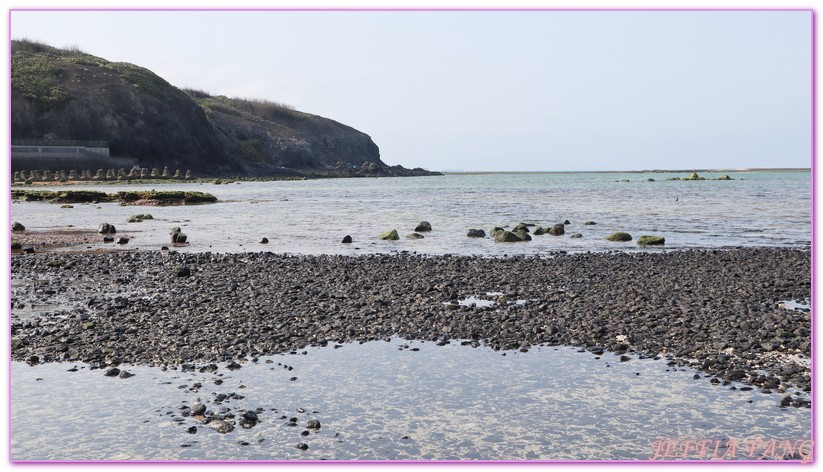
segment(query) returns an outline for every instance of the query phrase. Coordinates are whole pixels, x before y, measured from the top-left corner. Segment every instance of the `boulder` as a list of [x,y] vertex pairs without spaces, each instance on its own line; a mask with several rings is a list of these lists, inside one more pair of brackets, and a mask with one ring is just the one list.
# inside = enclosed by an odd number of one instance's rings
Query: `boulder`
[[532,239],[527,229],[523,228],[524,229],[519,229],[514,231],[514,234],[522,241],[529,241]]
[[428,232],[432,231],[432,228],[430,223],[426,221],[422,221],[414,230],[416,232]]
[[25,226],[18,222],[14,222],[12,226],[12,231],[25,231]]
[[665,237],[647,235],[643,235],[638,238],[637,244],[641,246],[656,245],[665,245]]
[[398,240],[399,236],[395,228],[393,230],[383,233],[378,237],[382,240]]
[[268,244],[269,242],[269,240],[265,237],[263,237],[260,242],[260,244]]
[[406,238],[411,239],[423,239],[424,237],[424,236],[420,234],[415,232],[407,235]]
[[534,230],[532,234],[535,235],[542,235],[546,234],[546,230],[541,226],[537,226]]
[[112,236],[108,236],[108,235],[103,237],[103,242],[105,243],[109,243],[114,242],[114,238]]
[[500,227],[493,227],[490,233],[493,238],[496,238],[498,234],[503,232],[506,231],[504,228]]
[[320,429],[321,425],[319,421],[315,419],[308,421],[306,427],[308,429]]
[[733,180],[730,176],[726,175],[722,175],[715,180],[725,180],[723,181]]
[[528,225],[524,223],[520,223],[513,228],[513,232],[522,231],[529,232],[529,225]]
[[116,234],[116,230],[115,226],[107,223],[99,224],[98,231],[101,234]]
[[485,231],[481,229],[469,229],[468,232],[467,236],[469,237],[476,238],[484,238],[486,235]]
[[555,236],[559,236],[565,234],[565,225],[563,224],[554,224],[553,227],[548,230],[548,233]]
[[350,235],[346,235],[343,239],[341,243],[348,244],[352,243],[353,241],[351,236]]
[[117,240],[117,244],[125,245],[126,244],[129,242],[129,238],[125,237],[121,237]]
[[579,233],[578,233],[570,235],[572,236],[569,237],[573,239],[578,239],[583,237],[583,235]]
[[633,237],[629,234],[624,232],[615,232],[607,237],[606,239],[610,241],[621,242],[631,241]]
[[523,240],[517,235],[515,233],[504,230],[501,230],[494,233],[495,242],[519,242]]
[[187,235],[181,232],[177,232],[179,233],[173,233],[172,236],[172,242],[175,243],[186,243],[187,241]]

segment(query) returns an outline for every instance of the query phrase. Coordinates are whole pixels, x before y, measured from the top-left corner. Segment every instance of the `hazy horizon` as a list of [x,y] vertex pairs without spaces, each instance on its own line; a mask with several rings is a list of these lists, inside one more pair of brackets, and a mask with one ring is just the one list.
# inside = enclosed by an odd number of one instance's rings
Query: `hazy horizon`
[[349,125],[373,137],[385,164],[445,171],[456,168],[464,172],[575,172],[661,169],[811,168],[812,162],[812,11],[177,11],[10,11],[10,38],[40,41],[58,47],[71,47],[113,61],[130,62],[149,69],[178,87],[203,90],[211,94],[272,100]]

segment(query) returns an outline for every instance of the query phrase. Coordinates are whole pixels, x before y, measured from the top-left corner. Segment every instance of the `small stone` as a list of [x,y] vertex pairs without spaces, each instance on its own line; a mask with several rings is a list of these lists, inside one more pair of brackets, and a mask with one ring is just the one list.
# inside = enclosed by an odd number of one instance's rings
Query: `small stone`
[[268,244],[269,242],[269,240],[267,238],[263,237],[260,242],[262,244]]
[[178,277],[187,277],[191,275],[191,271],[189,267],[187,266],[178,266],[175,271],[175,275]]
[[206,411],[206,407],[204,404],[200,403],[195,403],[190,407],[191,413],[189,413],[193,416],[202,416]]
[[411,233],[406,236],[406,238],[411,239],[423,239],[424,237],[424,236],[418,233]]
[[321,426],[319,421],[315,419],[311,420],[309,420],[306,427],[309,429],[320,429]]
[[117,244],[119,244],[123,245],[128,243],[129,242],[129,238],[125,237],[121,237],[117,240]]
[[296,447],[299,449],[303,450],[307,450],[309,448],[307,444],[303,443],[298,443]]
[[119,378],[124,379],[126,379],[134,376],[136,374],[133,374],[127,371],[124,370],[120,372],[119,377]]
[[110,377],[116,377],[121,374],[120,373],[120,369],[116,368],[112,368],[107,370],[104,374],[105,376]]
[[195,426],[191,426],[185,431],[190,434],[196,434],[197,430],[197,427]]

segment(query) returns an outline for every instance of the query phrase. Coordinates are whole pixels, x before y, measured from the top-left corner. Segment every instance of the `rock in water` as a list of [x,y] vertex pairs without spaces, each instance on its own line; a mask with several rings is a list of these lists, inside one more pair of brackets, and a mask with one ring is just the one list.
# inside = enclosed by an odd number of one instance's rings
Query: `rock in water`
[[104,223],[100,225],[99,224],[98,231],[100,234],[115,234],[116,230],[115,226],[107,223]]
[[224,434],[228,433],[234,430],[234,426],[230,423],[226,421],[222,420],[215,420],[208,423],[209,427],[219,433]]
[[523,240],[520,237],[514,233],[504,230],[496,231],[494,236],[495,242],[519,242]]
[[343,239],[341,243],[348,244],[353,243],[352,238],[350,235],[346,235]]
[[468,232],[467,236],[469,237],[476,238],[484,238],[486,235],[485,231],[481,229],[469,229]]
[[319,421],[315,419],[307,421],[307,429],[320,429],[321,426]]
[[262,244],[268,244],[269,242],[269,240],[267,238],[263,237],[260,242]]
[[665,245],[665,237],[655,236],[644,235],[639,237],[637,244],[642,246],[653,245]]
[[565,228],[564,224],[554,224],[553,227],[548,230],[548,233],[552,235],[557,236],[565,234]]
[[395,228],[393,230],[383,233],[378,237],[382,240],[399,240],[399,236]]
[[129,238],[125,237],[121,237],[117,240],[117,244],[119,244],[123,245],[128,243],[129,242]]
[[409,239],[423,239],[424,237],[424,236],[417,233],[412,233],[406,236]]
[[610,241],[620,242],[624,242],[632,240],[632,236],[630,234],[623,232],[615,232],[607,237],[606,239]]
[[428,232],[432,231],[432,228],[430,223],[426,221],[423,221],[415,227],[414,231],[417,232]]
[[12,231],[25,231],[25,226],[18,222],[14,222],[12,226]]
[[110,377],[116,377],[121,374],[120,373],[120,369],[116,368],[112,368],[107,370],[104,374],[105,376]]

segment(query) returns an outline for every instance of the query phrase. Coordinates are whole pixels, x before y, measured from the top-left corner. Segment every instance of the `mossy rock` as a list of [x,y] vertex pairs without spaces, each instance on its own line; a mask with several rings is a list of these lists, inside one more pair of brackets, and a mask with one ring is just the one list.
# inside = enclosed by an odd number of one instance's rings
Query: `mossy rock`
[[62,261],[56,259],[52,259],[46,264],[50,267],[59,267],[62,265]]
[[384,233],[383,233],[378,237],[382,240],[399,240],[399,236],[396,229],[392,230]]
[[407,235],[406,238],[411,239],[423,239],[424,237],[424,236],[420,234],[415,232]]
[[733,180],[730,176],[726,175],[721,175],[721,176],[716,179],[716,180],[720,180],[725,181]]
[[20,250],[22,249],[22,245],[20,242],[16,241],[12,241],[11,244],[11,249],[14,250]]
[[615,232],[607,237],[606,239],[610,241],[621,242],[631,241],[632,240],[632,236],[628,233],[624,232]]
[[532,234],[536,236],[538,235],[542,235],[546,234],[546,229],[541,226],[537,226],[534,230]]
[[[501,229],[494,234],[494,238],[495,242],[519,242],[523,240],[519,236],[512,232]],[[525,232],[522,234],[526,234]]]
[[11,341],[11,349],[14,350],[21,348],[24,344],[24,341],[18,338],[13,338]]
[[665,237],[646,235],[644,235],[638,238],[637,244],[641,246],[660,245],[665,245]]

